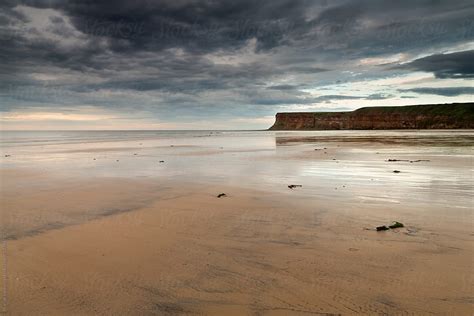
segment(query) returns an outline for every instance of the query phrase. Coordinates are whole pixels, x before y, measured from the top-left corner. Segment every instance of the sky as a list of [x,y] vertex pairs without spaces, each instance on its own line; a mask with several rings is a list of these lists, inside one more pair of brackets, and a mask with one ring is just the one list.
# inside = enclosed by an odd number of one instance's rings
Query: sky
[[390,106],[474,101],[474,0],[237,0],[233,1],[149,0],[1,0],[0,6],[0,126],[2,130],[133,129],[264,129],[272,125],[276,112],[327,111],[347,111],[366,106]]

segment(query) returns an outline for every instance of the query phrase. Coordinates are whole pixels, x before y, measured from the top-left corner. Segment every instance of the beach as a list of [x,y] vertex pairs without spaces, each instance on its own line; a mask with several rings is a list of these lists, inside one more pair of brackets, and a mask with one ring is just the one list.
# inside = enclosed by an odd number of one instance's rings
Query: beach
[[[91,315],[149,314],[164,315],[349,315],[353,314],[424,315],[472,315],[473,306],[473,156],[474,132],[467,130],[426,131],[324,131],[306,132],[228,131],[2,132],[1,145],[2,311],[9,315]],[[402,222],[404,227],[378,232],[375,227]]]

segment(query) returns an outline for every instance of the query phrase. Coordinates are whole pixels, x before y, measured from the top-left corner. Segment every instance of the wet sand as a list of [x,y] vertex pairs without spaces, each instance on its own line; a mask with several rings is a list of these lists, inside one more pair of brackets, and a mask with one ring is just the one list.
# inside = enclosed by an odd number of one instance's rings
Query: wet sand
[[[68,167],[90,172],[64,172],[58,160],[37,163],[34,169],[27,160],[2,166],[2,292],[4,312],[13,315],[113,314],[202,315],[332,315],[368,314],[413,315],[435,314],[470,315],[473,309],[473,286],[472,173],[472,158],[466,145],[450,144],[444,149],[416,146],[413,150],[367,141],[359,142],[299,140],[289,143],[286,136],[275,149],[251,147],[221,149],[219,145],[169,148],[152,158],[161,175],[144,174],[151,151],[134,156],[130,148],[119,152],[121,156],[102,157],[104,166],[90,173],[91,157],[73,156],[79,163]],[[200,168],[208,176],[176,177],[185,164],[176,163],[178,157],[202,163],[190,166],[195,171]],[[238,154],[240,176],[228,171],[226,178],[212,172],[211,167],[224,172],[234,157]],[[265,173],[253,175],[252,163],[271,165],[274,178]],[[395,220],[403,222],[407,227],[381,232],[373,229]],[[386,162],[388,158],[430,160],[418,162]],[[287,185],[301,183],[303,187],[290,190]],[[174,156],[168,152],[186,150]],[[248,161],[249,151],[257,154]],[[87,155],[98,153],[84,149]],[[165,164],[156,162],[164,156]],[[216,198],[223,191],[227,197]],[[401,170],[401,174],[394,174],[393,169]]]

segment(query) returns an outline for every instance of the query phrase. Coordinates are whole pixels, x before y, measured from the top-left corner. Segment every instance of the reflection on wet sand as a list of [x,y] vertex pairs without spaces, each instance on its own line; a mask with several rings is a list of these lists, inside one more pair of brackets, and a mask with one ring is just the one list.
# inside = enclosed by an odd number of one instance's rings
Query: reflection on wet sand
[[388,145],[422,146],[472,146],[474,143],[474,135],[470,132],[445,132],[441,131],[437,133],[415,132],[409,133],[404,131],[396,133],[386,133],[386,135],[378,135],[381,133],[375,133],[367,135],[367,132],[360,135],[341,132],[342,135],[334,135],[328,136],[324,135],[312,136],[278,136],[275,138],[277,146],[295,143],[325,143],[330,142],[353,143],[376,143]]

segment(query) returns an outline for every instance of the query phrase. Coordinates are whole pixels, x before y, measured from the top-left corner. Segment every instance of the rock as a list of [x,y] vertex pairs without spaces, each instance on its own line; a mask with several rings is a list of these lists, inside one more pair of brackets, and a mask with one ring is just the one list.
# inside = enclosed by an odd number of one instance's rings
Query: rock
[[302,187],[302,185],[288,185],[288,188],[293,189],[298,187]]
[[398,170],[394,170],[393,173],[400,173],[402,172]]
[[376,230],[379,231],[385,231],[390,229],[386,226],[384,225],[382,226],[380,226],[376,227]]
[[221,193],[217,195],[217,198],[225,197],[228,196],[224,193]]
[[402,161],[407,162],[410,160],[406,160],[394,159],[389,159],[386,161],[391,162],[397,162]]
[[11,155],[7,154],[6,153],[5,157],[11,157]]
[[405,226],[401,223],[396,221],[391,225],[389,227],[390,229],[401,228],[402,228]]
[[164,160],[160,160],[159,163],[164,163],[165,161]]

